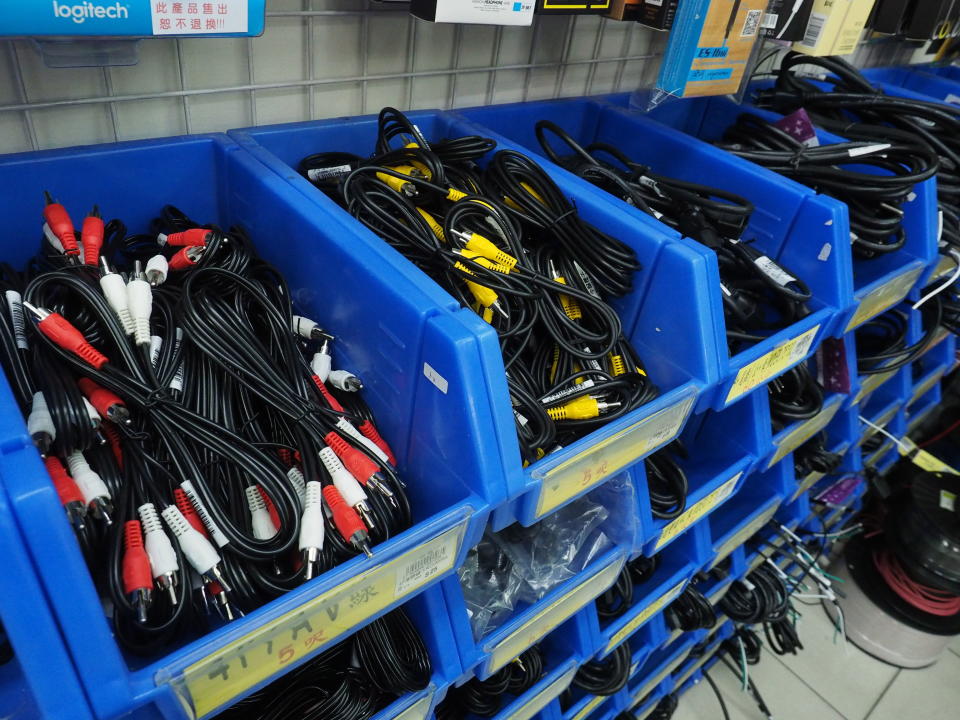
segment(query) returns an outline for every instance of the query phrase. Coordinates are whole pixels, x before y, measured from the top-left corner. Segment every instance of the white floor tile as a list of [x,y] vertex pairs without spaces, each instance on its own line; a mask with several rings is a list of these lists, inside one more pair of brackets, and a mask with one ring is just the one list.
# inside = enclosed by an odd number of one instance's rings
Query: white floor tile
[[870,715],[868,720],[882,720],[931,719],[957,717],[957,709],[960,705],[960,685],[957,681],[960,676],[960,658],[950,653],[944,653],[943,657],[934,666],[920,670],[902,670]]
[[[753,679],[768,705],[773,716],[778,720],[843,720],[845,719],[785,667],[770,656],[765,656],[760,664],[750,668]],[[764,720],[750,693],[742,693],[739,678],[720,662],[709,671],[711,676],[720,688],[732,720]],[[718,720],[722,715],[717,698],[706,681],[702,680],[681,697],[678,709],[672,720]]]
[[949,647],[950,650],[957,655],[960,656],[960,636],[957,636],[954,640]]
[[[798,632],[805,649],[795,656],[775,657],[802,679],[848,720],[863,720],[881,694],[896,674],[898,669],[876,660],[849,643],[844,645],[838,637],[835,641],[835,629],[821,606],[806,606],[797,604],[797,609],[804,614],[799,622]],[[918,720],[922,716],[911,716]]]

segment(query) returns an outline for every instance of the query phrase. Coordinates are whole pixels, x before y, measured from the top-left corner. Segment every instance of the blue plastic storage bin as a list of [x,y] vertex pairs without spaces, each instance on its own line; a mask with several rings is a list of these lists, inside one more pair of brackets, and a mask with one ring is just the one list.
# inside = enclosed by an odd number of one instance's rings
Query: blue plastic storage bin
[[444,579],[441,584],[446,599],[449,617],[465,674],[464,678],[474,676],[485,679],[560,626],[565,626],[564,634],[576,639],[572,645],[581,659],[588,659],[596,653],[594,599],[615,582],[626,560],[636,548],[637,512],[632,484],[628,477],[618,477],[591,492],[590,500],[605,507],[609,513],[600,526],[609,542],[607,547],[590,560],[583,569],[555,586],[533,604],[518,601],[510,616],[478,638],[473,631],[466,597],[457,574]]
[[[813,352],[820,339],[834,328],[838,316],[853,307],[853,291],[849,253],[821,253],[823,246],[839,246],[840,213],[836,204],[816,195],[813,191],[666,126],[607,103],[585,98],[467,108],[455,112],[493,131],[486,133],[496,139],[507,138],[544,157],[534,129],[538,120],[549,120],[560,126],[584,147],[594,142],[610,142],[624,151],[630,159],[651,167],[654,172],[694,182],[705,182],[743,195],[757,206],[744,236],[764,252],[782,262],[810,285],[813,294],[809,316],[731,358],[727,350],[724,315],[715,258],[711,263],[709,298],[719,357],[719,382],[713,395],[702,394],[697,407],[723,408]],[[561,156],[570,153],[553,134],[546,137]],[[649,224],[653,218],[637,209],[626,206],[638,220]],[[612,195],[608,198],[619,205],[626,205]],[[697,242],[688,240],[694,248],[703,249]]]
[[[295,638],[291,625],[336,613],[337,623],[323,622],[327,641],[343,636],[453,571],[486,523],[490,505],[504,499],[489,457],[478,441],[490,426],[486,405],[474,402],[473,381],[483,367],[475,336],[393,266],[395,258],[354,241],[349,227],[303,203],[298,193],[224,136],[194,136],[6,156],[0,159],[0,180],[9,208],[4,259],[19,267],[34,250],[34,243],[20,240],[39,236],[37,209],[47,187],[77,216],[97,202],[106,216],[121,215],[132,231],[145,231],[164,203],[173,203],[198,220],[244,227],[262,254],[285,274],[300,309],[322,321],[337,337],[337,361],[361,375],[381,430],[395,449],[411,501],[415,527],[376,547],[373,558],[356,558],[234,622],[146,661],[125,656],[118,648],[79,549],[47,474],[3,383],[5,415],[10,426],[2,468],[5,489],[96,716],[107,719],[130,713],[144,717],[187,718],[193,710],[202,717],[254,690],[315,654],[325,645],[296,646],[288,663],[270,659],[270,643]],[[443,393],[420,371],[426,360],[450,381]],[[350,593],[362,587],[383,590],[365,603],[347,604]],[[150,182],[132,182],[149,168]],[[227,667],[227,679],[211,671]]]
[[4,460],[9,455],[16,457],[27,445],[32,451],[32,444],[22,428],[14,398],[7,383],[0,380],[0,405],[6,409],[0,415],[0,543],[4,553],[4,573],[0,588],[0,623],[15,657],[0,665],[0,718],[30,718],[91,720],[93,715],[27,548],[7,490],[9,478],[17,472],[17,466]]
[[[644,268],[636,275],[634,292],[612,303],[621,318],[626,336],[632,341],[661,394],[657,399],[526,468],[522,468],[501,354],[494,330],[469,309],[459,309],[453,298],[379,238],[362,226],[293,170],[306,154],[333,149],[365,155],[373,151],[376,135],[376,116],[232,130],[230,134],[253,155],[302,195],[304,208],[315,208],[320,217],[333,216],[350,228],[353,243],[376,249],[437,302],[445,305],[448,315],[474,336],[481,366],[472,379],[476,405],[492,418],[483,433],[488,460],[497,467],[500,485],[515,503],[499,508],[494,518],[497,530],[516,520],[528,525],[634,463],[674,437],[683,427],[697,394],[712,387],[717,375],[715,340],[709,293],[709,255],[674,241],[653,222],[642,221],[628,211],[614,206],[603,192],[550,166],[545,166],[584,219],[634,248]],[[408,114],[428,139],[483,134],[483,130],[453,115],[432,111],[419,111]],[[523,150],[518,146],[502,141],[500,148]],[[680,300],[675,291],[677,286],[689,289]]]
[[[936,257],[936,207],[935,178],[915,186],[915,199],[906,205],[904,225],[907,235],[905,247],[887,256],[864,261],[852,258],[854,295],[854,310],[840,320],[833,335],[851,330],[863,322],[901,301]],[[741,113],[749,111],[773,122],[780,118],[777,114],[748,105],[739,105],[724,96],[681,100],[661,105],[648,114],[653,119],[709,142],[719,141],[725,129],[734,123]],[[849,238],[849,216],[843,203],[824,197],[841,209],[839,238]],[[629,105],[630,94],[603,96],[606,101],[623,106]],[[842,138],[819,130],[817,134],[821,144],[840,142]],[[850,253],[849,241],[833,247],[833,252]],[[753,84],[754,89],[771,84],[767,82]]]
[[650,507],[645,467],[639,463],[632,471],[640,500],[640,520],[642,532],[642,545],[638,550],[649,557],[655,554],[718,508],[740,487],[759,459],[769,453],[770,442],[769,413],[766,407],[766,388],[761,386],[742,401],[719,411],[709,410],[691,417],[679,440],[687,452],[685,457],[677,452],[670,453],[684,472],[688,481],[687,509],[678,517],[670,521],[653,517]]

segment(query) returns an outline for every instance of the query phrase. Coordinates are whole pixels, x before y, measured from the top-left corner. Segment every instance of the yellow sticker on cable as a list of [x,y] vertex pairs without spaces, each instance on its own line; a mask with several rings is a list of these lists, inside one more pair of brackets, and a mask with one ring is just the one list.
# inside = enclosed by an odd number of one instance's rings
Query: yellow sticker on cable
[[561,597],[535,613],[518,628],[505,638],[489,648],[483,648],[490,654],[484,665],[483,676],[491,674],[507,664],[558,626],[612,585],[625,563],[625,557],[620,553],[607,564],[585,579],[581,583]]
[[819,324],[801,334],[787,341],[739,370],[726,398],[726,403],[729,403],[783,372],[791,366],[805,357],[808,353],[820,328]]
[[528,720],[537,714],[569,686],[578,668],[574,664],[560,676],[538,692],[532,698],[524,700],[522,696],[497,716],[502,720]]
[[429,712],[432,702],[435,689],[432,685],[425,693],[426,694],[395,716],[392,720],[425,720]]
[[899,370],[895,369],[887,372],[876,373],[869,375],[862,381],[861,386],[853,402],[858,403],[868,395],[874,391],[896,374]]
[[885,311],[901,301],[913,287],[923,269],[923,265],[911,269],[893,278],[863,296],[856,311],[847,326],[845,332],[849,332],[868,320]]
[[275,620],[268,622],[244,636],[185,668],[181,675],[168,679],[174,686],[185,693],[197,717],[203,716],[229,703],[243,692],[288,668],[304,657],[315,654],[339,638],[351,632],[363,621],[426,584],[452,570],[465,532],[468,517],[455,526],[390,561],[355,576]]
[[691,393],[674,404],[636,422],[624,429],[590,446],[574,457],[540,474],[535,470],[532,476],[542,480],[535,512],[538,519],[574,497],[599,484],[632,463],[675,438],[689,415],[695,399],[695,393]]
[[935,385],[940,381],[946,370],[944,366],[933,373],[914,387],[908,406],[917,400],[930,390]]
[[598,706],[608,699],[609,696],[596,696],[583,706],[570,720],[583,720],[589,716]]
[[824,406],[821,411],[775,442],[777,448],[766,467],[770,468],[791,452],[818,433],[829,424],[839,410],[843,397],[837,396]]
[[604,649],[605,654],[610,652],[630,636],[659,611],[679,595],[687,581],[683,579],[647,606],[611,636]]
[[724,559],[736,548],[743,544],[747,539],[751,537],[768,522],[776,512],[780,505],[780,500],[775,500],[756,517],[748,523],[720,546],[717,550],[715,559],[710,567],[712,568]]
[[958,471],[951,466],[945,463],[930,453],[919,448],[910,438],[904,437],[898,446],[898,452],[909,459],[915,465],[928,472],[938,472],[956,475],[960,475]]
[[663,528],[653,550],[658,550],[687,529],[725,500],[733,491],[739,479],[743,473],[738,471],[734,476],[689,508]]

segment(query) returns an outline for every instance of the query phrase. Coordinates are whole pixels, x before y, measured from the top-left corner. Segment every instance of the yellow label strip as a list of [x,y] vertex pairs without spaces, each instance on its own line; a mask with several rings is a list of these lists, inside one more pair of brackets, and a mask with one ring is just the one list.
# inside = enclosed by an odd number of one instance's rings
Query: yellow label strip
[[[505,710],[500,720],[529,720],[538,713],[548,704],[562,693],[570,684],[578,668],[574,664],[560,676],[545,687],[535,693],[532,698],[525,700],[521,697]],[[512,709],[517,703],[521,704],[516,709]]]
[[630,636],[659,611],[679,595],[687,581],[686,577],[649,604],[633,618],[611,636],[604,649],[605,654],[610,652]]
[[453,569],[456,557],[465,533],[468,517],[456,525],[383,565],[376,566],[348,580],[190,665],[170,681],[192,706],[197,717],[203,716],[229,703],[247,690],[293,666],[297,661],[316,654],[375,614]]
[[[542,481],[535,511],[537,518],[542,517],[569,500],[598,485],[606,479],[676,437],[691,411],[695,398],[695,392],[669,406],[590,446],[574,457],[547,471],[540,477]],[[539,477],[535,470],[534,477]]]
[[946,368],[942,367],[932,374],[927,378],[914,387],[908,407],[936,385],[944,375]]
[[729,403],[783,372],[789,367],[804,358],[808,353],[820,328],[819,324],[801,334],[787,341],[739,370],[726,398],[726,403]]
[[721,545],[717,550],[716,558],[710,566],[712,568],[724,559],[737,547],[738,547],[761,528],[773,517],[780,505],[779,500],[775,500],[755,518]]
[[739,472],[685,511],[671,522],[662,530],[654,549],[656,551],[694,524],[730,496],[743,473]]
[[924,268],[921,266],[907,271],[893,278],[884,284],[871,291],[862,298],[858,307],[844,332],[849,332],[868,320],[885,311],[901,301],[909,293]]
[[564,595],[537,612],[512,633],[488,650],[489,656],[484,665],[485,670],[484,675],[489,675],[504,666],[541,639],[613,584],[625,562],[625,557],[621,553],[608,563]]
[[432,685],[425,693],[425,695],[395,716],[392,720],[425,720],[430,709],[432,702],[435,689]]
[[583,720],[587,717],[601,704],[610,696],[596,696],[583,706],[570,720]]
[[839,410],[843,398],[838,396],[825,406],[816,415],[800,425],[785,436],[777,444],[777,449],[765,468],[770,468],[791,452],[818,433],[830,423]]

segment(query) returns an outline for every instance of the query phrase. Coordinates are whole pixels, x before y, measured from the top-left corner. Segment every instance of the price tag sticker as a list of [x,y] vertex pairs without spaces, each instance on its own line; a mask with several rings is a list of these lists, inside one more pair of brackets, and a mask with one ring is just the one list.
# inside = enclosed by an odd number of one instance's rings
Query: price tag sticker
[[608,563],[583,580],[580,584],[542,609],[536,612],[519,627],[502,640],[498,641],[490,649],[484,648],[490,654],[483,666],[483,676],[488,676],[507,664],[537,642],[612,585],[625,563],[625,557],[619,553]]
[[604,654],[608,654],[636,631],[645,623],[680,594],[687,580],[683,579],[678,583],[649,604],[611,636],[604,649]]
[[666,526],[662,531],[653,550],[658,550],[711,511],[730,496],[743,473],[739,472],[685,511]]
[[908,406],[917,400],[934,387],[941,379],[946,371],[946,367],[941,367],[914,387]]
[[676,437],[691,412],[695,398],[695,392],[689,394],[672,405],[635,422],[628,427],[590,446],[577,455],[540,474],[534,471],[533,476],[541,479],[541,486],[535,509],[535,518],[542,517],[569,500],[600,484],[605,480]]
[[809,352],[820,328],[819,324],[801,334],[787,341],[739,370],[726,398],[728,404],[786,370],[791,366],[804,358]]
[[[526,700],[520,699],[504,710],[500,715],[501,720],[529,720],[536,715],[554,699],[560,695],[570,685],[578,667],[573,665],[545,687],[540,690],[531,698]],[[514,709],[513,705],[520,705]]]
[[776,449],[766,467],[768,469],[780,461],[788,454],[802,445],[828,425],[837,413],[841,405],[842,397],[837,396],[824,406],[820,412],[785,435],[779,441],[775,440]]
[[285,614],[257,628],[246,635],[186,667],[181,673],[165,678],[157,677],[158,683],[168,681],[192,707],[196,717],[204,716],[228,704],[247,690],[292,666],[299,660],[316,654],[341,637],[350,633],[362,622],[431,581],[453,570],[469,517],[458,524],[384,564],[370,568]]
[[916,282],[924,267],[920,266],[909,270],[891,279],[868,293],[861,299],[858,307],[846,328],[846,333],[851,331],[866,321],[885,311],[901,301],[907,294]]
[[587,717],[610,696],[595,696],[580,709],[570,720],[583,720]]
[[752,536],[768,522],[776,512],[780,505],[780,500],[774,500],[771,504],[760,513],[757,517],[750,521],[740,530],[735,533],[718,548],[716,552],[716,557],[710,567],[712,568],[724,559],[736,548],[743,544],[746,540]]

